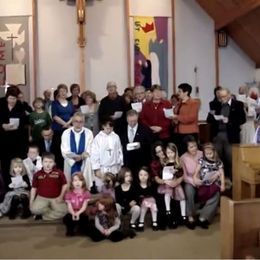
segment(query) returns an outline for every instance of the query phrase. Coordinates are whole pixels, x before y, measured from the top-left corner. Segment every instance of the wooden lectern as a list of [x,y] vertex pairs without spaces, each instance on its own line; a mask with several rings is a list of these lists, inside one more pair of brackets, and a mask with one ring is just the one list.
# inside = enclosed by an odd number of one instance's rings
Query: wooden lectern
[[240,144],[236,144],[232,146],[232,166],[233,188],[233,200],[240,200],[246,198],[257,198],[257,192],[256,188],[259,183],[260,185],[260,145],[249,144],[247,145]]
[[221,259],[233,259],[235,258],[246,259],[246,257],[255,257],[251,259],[259,259],[260,255],[260,223],[259,219],[260,213],[260,199],[256,199],[239,201],[234,201],[226,197],[221,197],[221,219],[220,223],[221,231]]

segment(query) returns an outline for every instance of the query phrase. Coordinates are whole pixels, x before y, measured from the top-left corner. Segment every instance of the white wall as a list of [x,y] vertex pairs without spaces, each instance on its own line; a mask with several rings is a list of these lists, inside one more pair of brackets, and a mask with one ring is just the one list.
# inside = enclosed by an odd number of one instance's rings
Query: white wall
[[195,87],[196,85],[194,69],[195,65],[198,69],[197,85],[199,86],[199,97],[202,103],[199,116],[201,120],[205,119],[208,112],[208,103],[211,98],[212,100],[214,86],[215,88],[215,54],[214,45],[215,47],[214,25],[213,21],[200,7],[195,0],[175,0],[175,21],[176,67],[176,87],[181,83],[186,82],[192,85],[193,89],[192,95],[195,96]]
[[[106,94],[106,83],[112,80],[117,82],[120,94],[127,85],[127,68],[126,33],[124,19],[124,10],[123,1],[119,0],[110,0],[108,1],[87,1],[87,22],[86,26],[87,36],[87,44],[85,50],[86,55],[85,59],[86,83],[87,88],[94,91],[99,99]],[[65,1],[43,0],[45,1],[38,1],[39,59],[39,69],[38,73],[39,77],[38,85],[39,91],[38,93],[42,93],[45,88],[55,88],[58,84],[62,82],[68,85],[79,82],[79,48],[77,44],[78,30],[78,26],[76,22],[76,6],[67,6]]]
[[232,93],[237,94],[239,86],[243,85],[247,82],[252,82],[255,78],[256,74],[255,66],[256,64],[243,52],[230,37],[228,40],[228,46],[225,48],[219,48],[219,73],[220,75],[219,82],[221,86],[226,87],[230,89]]
[[37,95],[42,95],[42,92],[46,89],[56,88],[58,84],[63,83],[70,85],[71,84],[79,81],[78,66],[77,32],[76,15],[75,7],[66,5],[66,2],[49,0],[45,0],[43,1],[38,1],[38,69],[37,74],[38,78],[37,83]]
[[31,15],[32,13],[32,0],[0,0],[0,16],[14,16],[27,15]]
[[127,62],[127,34],[124,16],[124,1],[120,0],[99,1],[93,0],[95,1],[87,1],[87,36],[86,59],[86,69],[87,87],[92,90],[97,94],[98,100],[107,94],[106,89],[106,83],[111,80],[117,82],[119,93],[122,93],[125,88],[128,87]]

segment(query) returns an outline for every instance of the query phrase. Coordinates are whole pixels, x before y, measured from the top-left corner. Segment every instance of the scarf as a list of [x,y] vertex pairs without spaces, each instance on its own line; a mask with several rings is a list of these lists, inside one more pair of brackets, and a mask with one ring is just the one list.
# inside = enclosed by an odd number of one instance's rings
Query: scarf
[[[76,154],[82,154],[84,152],[85,148],[85,131],[84,131],[81,133],[79,143],[78,149],[77,151],[77,147],[75,139],[75,135],[73,131],[71,129],[70,136],[70,142],[71,152],[72,152]],[[81,161],[75,162],[73,166],[71,168],[71,174],[75,173],[73,172],[81,171],[81,167],[83,162],[81,159]]]

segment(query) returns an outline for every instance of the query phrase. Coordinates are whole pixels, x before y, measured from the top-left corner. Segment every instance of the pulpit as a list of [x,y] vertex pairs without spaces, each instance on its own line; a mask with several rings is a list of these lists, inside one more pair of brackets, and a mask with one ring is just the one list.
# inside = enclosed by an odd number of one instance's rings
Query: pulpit
[[241,145],[232,145],[232,166],[233,188],[233,200],[240,200],[246,198],[253,198],[258,197],[259,191],[260,185],[260,145],[245,145],[239,144]]
[[221,218],[220,222],[221,234],[221,259],[232,259],[236,258],[245,259],[259,259],[260,255],[260,223],[259,219],[260,213],[260,199],[245,200],[239,201],[234,201],[226,197],[221,197]]

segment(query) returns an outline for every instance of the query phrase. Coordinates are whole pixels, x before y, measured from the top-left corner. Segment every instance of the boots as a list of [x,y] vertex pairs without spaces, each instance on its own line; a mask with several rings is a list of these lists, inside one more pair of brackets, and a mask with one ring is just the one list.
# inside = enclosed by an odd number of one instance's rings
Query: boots
[[15,219],[17,215],[18,211],[18,205],[20,204],[20,200],[19,196],[15,195],[14,195],[12,199],[10,209],[8,215],[10,220],[11,219]]
[[24,219],[28,218],[32,215],[31,214],[29,207],[29,199],[27,195],[23,194],[20,197],[21,202],[22,206],[22,213],[21,218]]

